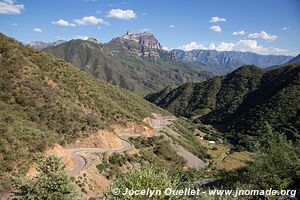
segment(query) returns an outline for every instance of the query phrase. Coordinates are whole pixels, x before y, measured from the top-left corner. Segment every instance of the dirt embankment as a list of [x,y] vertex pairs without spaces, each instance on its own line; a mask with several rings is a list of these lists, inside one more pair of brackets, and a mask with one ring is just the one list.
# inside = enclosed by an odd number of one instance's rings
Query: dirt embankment
[[80,138],[75,142],[71,144],[67,145],[67,148],[99,148],[106,149],[119,148],[123,146],[123,143],[121,139],[114,133],[107,130],[100,130],[93,134],[90,134],[88,137]]
[[130,121],[127,125],[127,126],[114,125],[113,127],[116,133],[121,136],[140,136],[144,136],[149,137],[154,136],[155,132],[153,128],[143,125],[131,122]]

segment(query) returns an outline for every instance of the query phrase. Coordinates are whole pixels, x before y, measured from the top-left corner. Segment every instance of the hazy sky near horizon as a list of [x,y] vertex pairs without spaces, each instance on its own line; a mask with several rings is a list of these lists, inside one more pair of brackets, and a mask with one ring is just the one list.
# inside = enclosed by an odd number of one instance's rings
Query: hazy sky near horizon
[[165,49],[179,48],[184,50],[199,49],[213,49],[221,51],[233,50],[238,51],[248,51],[263,54],[276,54],[295,55],[300,53],[300,0],[294,0],[188,0],[182,1],[158,0],[52,0],[0,0],[0,31],[25,43],[38,40],[51,42],[60,39],[66,39],[94,37],[104,43],[109,41],[113,38],[125,34],[127,30],[134,32],[141,32],[145,31],[153,33]]

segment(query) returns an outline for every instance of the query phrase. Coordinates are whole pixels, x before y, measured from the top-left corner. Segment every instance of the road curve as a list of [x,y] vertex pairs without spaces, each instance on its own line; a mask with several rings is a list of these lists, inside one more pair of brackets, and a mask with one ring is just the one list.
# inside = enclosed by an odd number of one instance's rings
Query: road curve
[[74,161],[75,165],[72,169],[68,171],[68,174],[71,176],[75,176],[79,174],[81,170],[85,167],[86,163],[86,161],[84,157],[79,154],[84,152],[87,153],[95,153],[114,152],[122,152],[130,150],[132,147],[131,143],[122,138],[119,139],[122,139],[123,145],[121,148],[106,149],[98,148],[83,148],[67,149],[68,152],[72,160]]

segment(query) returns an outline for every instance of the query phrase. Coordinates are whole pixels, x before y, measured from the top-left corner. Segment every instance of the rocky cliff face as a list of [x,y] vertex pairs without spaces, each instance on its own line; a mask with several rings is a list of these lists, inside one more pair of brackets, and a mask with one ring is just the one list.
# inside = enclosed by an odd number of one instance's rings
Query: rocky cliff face
[[128,32],[120,38],[125,39],[133,41],[142,45],[145,47],[147,47],[155,49],[162,49],[162,47],[160,43],[158,41],[154,36],[153,34],[146,32],[141,33],[137,34],[131,33],[130,31],[126,31]]
[[111,41],[110,42],[111,45],[130,51],[130,53],[134,54],[134,55],[146,58],[149,57],[155,57],[153,58],[159,57],[159,52],[162,48],[161,44],[158,41],[154,36],[153,34],[145,32],[141,33],[135,34],[131,32],[127,31],[128,32],[124,35],[120,37],[115,38]]

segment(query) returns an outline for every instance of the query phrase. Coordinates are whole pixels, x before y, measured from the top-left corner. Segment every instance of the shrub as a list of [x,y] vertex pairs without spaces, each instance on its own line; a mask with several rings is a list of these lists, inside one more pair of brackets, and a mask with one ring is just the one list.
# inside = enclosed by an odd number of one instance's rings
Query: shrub
[[[175,189],[179,181],[177,177],[170,177],[167,171],[157,169],[151,166],[137,169],[122,176],[113,184],[112,189],[117,188],[119,189],[121,193],[125,193],[126,189],[127,188],[131,190],[141,190],[149,188],[155,190],[163,190],[167,188],[173,188]],[[132,196],[114,195],[113,193],[107,194],[111,199],[116,200],[122,199],[127,199],[144,200],[146,196]],[[152,199],[160,200],[161,199],[180,199],[175,197],[173,198],[171,197],[169,198],[163,194],[160,196],[155,196]],[[148,200],[152,198],[147,198]]]

